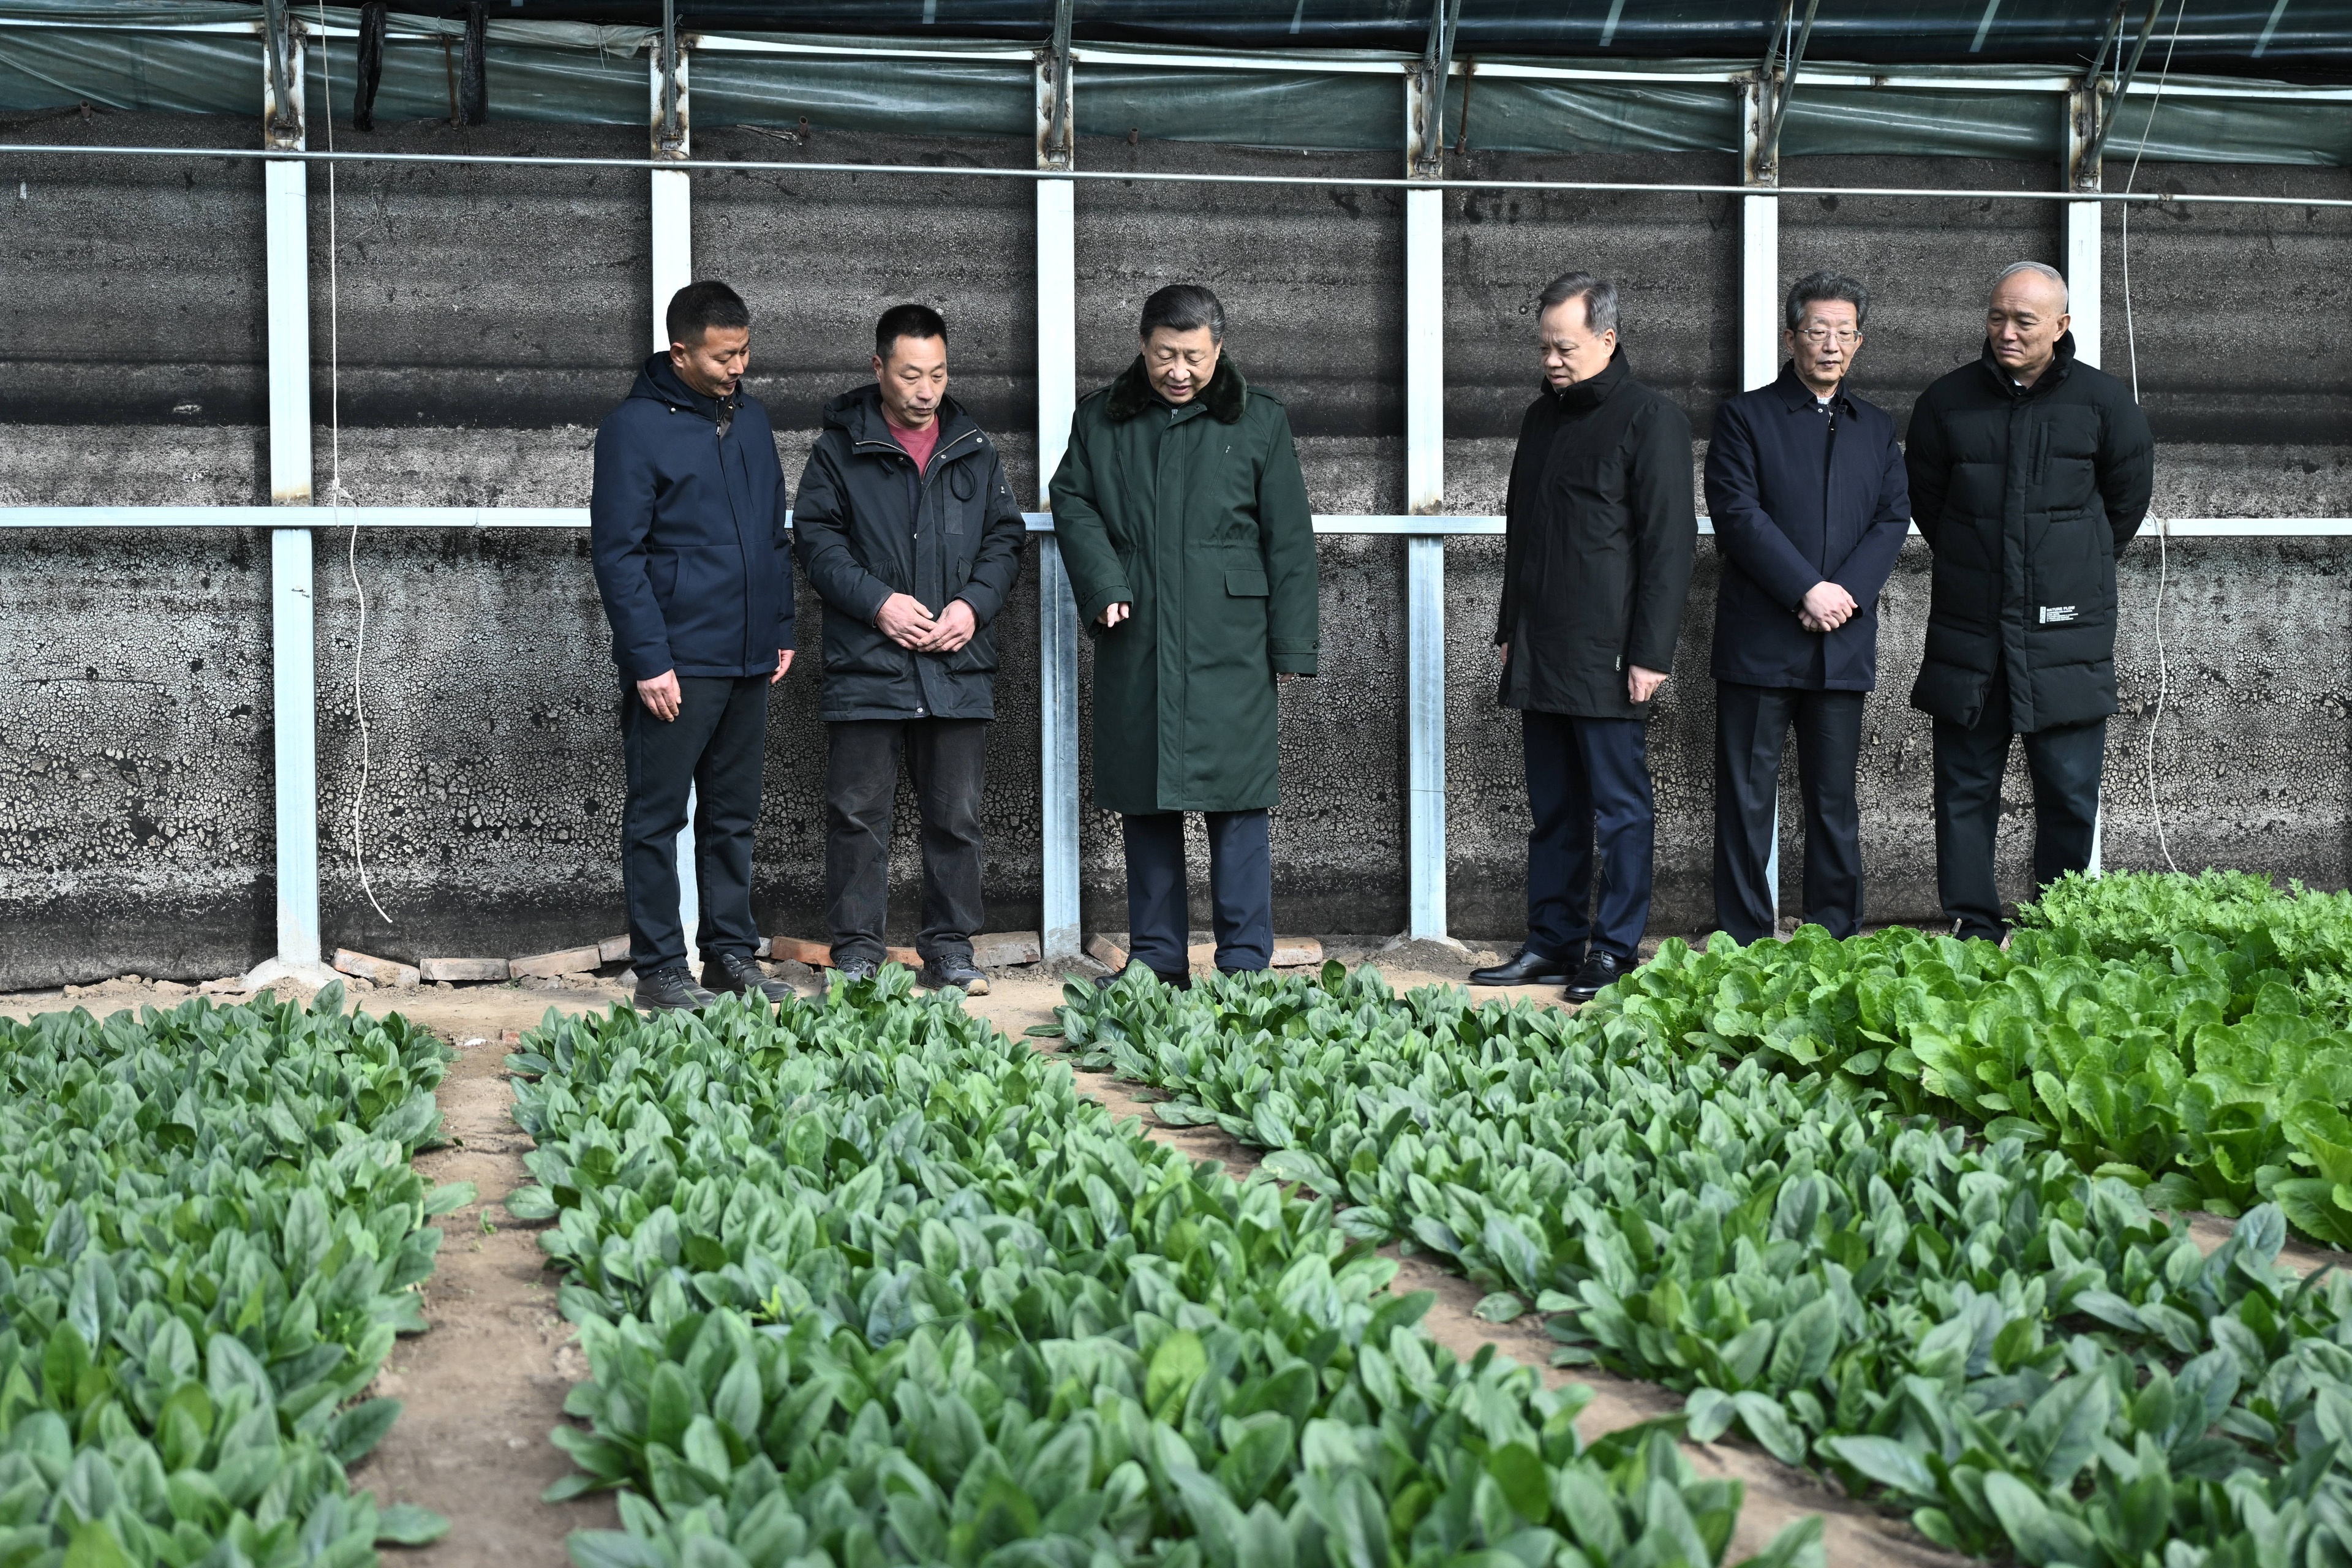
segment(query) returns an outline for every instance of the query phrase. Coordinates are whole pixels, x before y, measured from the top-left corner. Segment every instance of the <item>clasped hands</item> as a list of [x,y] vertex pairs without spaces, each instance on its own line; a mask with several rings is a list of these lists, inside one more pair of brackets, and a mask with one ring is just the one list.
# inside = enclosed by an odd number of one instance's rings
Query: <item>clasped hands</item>
[[1804,629],[1818,634],[1824,634],[1837,630],[1858,611],[1858,604],[1843,587],[1832,582],[1822,581],[1807,592],[1798,610],[1798,617]]
[[897,592],[885,600],[876,616],[874,625],[898,646],[920,653],[950,654],[963,647],[977,632],[976,617],[969,603],[961,599],[954,600],[934,616],[915,596]]

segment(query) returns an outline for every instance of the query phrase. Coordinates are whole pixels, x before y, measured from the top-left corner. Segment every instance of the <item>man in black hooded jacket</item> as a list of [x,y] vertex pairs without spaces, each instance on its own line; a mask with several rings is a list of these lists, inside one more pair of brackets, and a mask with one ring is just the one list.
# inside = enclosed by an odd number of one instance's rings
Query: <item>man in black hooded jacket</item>
[[1933,582],[1925,656],[1911,703],[1934,717],[1935,809],[1940,901],[1961,936],[2000,940],[2006,933],[1993,872],[2000,788],[2013,735],[2022,735],[2035,797],[2035,884],[2088,867],[2095,833],[2106,716],[2116,711],[2116,558],[2142,524],[2152,496],[2153,447],[2147,422],[2125,384],[2076,358],[2063,277],[2042,263],[2020,262],[2001,272],[1991,292],[1982,358],[1936,381],[1915,405],[1906,448],[1914,520],[1933,551]]
[[996,653],[990,626],[1018,579],[1025,525],[992,440],[947,393],[946,324],[930,307],[904,303],[887,311],[877,323],[873,383],[833,399],[800,484],[793,518],[800,563],[824,604],[822,715],[828,726],[826,886],[834,971],[849,977],[869,977],[885,956],[889,842],[903,752],[920,810],[924,890],[919,942],[924,984],[985,994],[988,981],[975,963],[971,938],[982,922],[981,804]]

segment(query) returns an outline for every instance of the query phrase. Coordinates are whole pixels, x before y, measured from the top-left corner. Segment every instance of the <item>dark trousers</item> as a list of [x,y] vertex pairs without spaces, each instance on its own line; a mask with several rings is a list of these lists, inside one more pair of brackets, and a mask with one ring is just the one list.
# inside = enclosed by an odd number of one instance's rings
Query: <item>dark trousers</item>
[[1842,939],[1858,933],[1863,914],[1863,883],[1855,783],[1865,694],[1860,691],[1766,688],[1726,681],[1717,683],[1714,884],[1717,925],[1745,945],[1775,933],[1778,889],[1768,881],[1780,765],[1787,731],[1794,725],[1806,837],[1803,886],[1803,917]]
[[987,720],[919,719],[831,722],[825,790],[828,827],[825,872],[834,963],[883,961],[887,908],[889,849],[902,752],[919,808],[923,893],[917,951],[926,962],[972,956],[971,938],[982,922],[981,807],[983,790]]
[[753,955],[759,941],[750,904],[753,839],[761,790],[769,679],[756,676],[740,679],[681,677],[679,714],[666,723],[646,710],[632,682],[625,682],[622,715],[626,786],[622,837],[623,868],[634,966],[641,974],[686,961],[675,840],[687,823],[689,789],[694,793],[695,866],[698,897],[698,942],[705,956],[725,952]]
[[[1654,804],[1645,755],[1646,721],[1639,720],[1595,719],[1528,711],[1522,713],[1524,758],[1532,822],[1528,838],[1527,945],[1531,951],[1573,964],[1591,948],[1632,960],[1645,929],[1653,890]],[[1599,886],[1599,914],[1591,914],[1597,868]]]
[[[1970,729],[1938,719],[1933,726],[1934,801],[1939,892],[1946,918],[1958,922],[1958,935],[1999,941],[2006,931],[1994,875],[2000,785],[2012,740],[2007,684],[1997,676],[1978,724]],[[2037,887],[2088,867],[2095,835],[2105,748],[2105,719],[2022,734],[2033,795],[2035,824],[2033,874]]]
[[[1263,810],[1204,814],[1211,859],[1210,871],[1216,965],[1222,972],[1261,971],[1269,967],[1273,945],[1273,924],[1269,813]],[[1189,905],[1182,813],[1122,816],[1122,827],[1129,895],[1130,959],[1170,979],[1188,973]]]

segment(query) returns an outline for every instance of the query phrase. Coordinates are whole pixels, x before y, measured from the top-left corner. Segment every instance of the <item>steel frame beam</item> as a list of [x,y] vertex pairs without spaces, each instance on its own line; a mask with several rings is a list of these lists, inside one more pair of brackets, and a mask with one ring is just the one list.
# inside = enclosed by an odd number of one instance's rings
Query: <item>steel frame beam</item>
[[[1078,611],[1051,524],[1049,485],[1065,452],[1076,405],[1075,184],[1069,178],[1041,178],[1035,186],[1038,402],[1038,500],[1045,529],[1039,540],[1039,616],[1041,790],[1041,947],[1046,963],[1077,957],[1082,942],[1078,691]],[[1038,170],[1066,175],[1074,168],[1073,69],[1068,41],[1070,0],[1056,5],[1055,44],[1034,60]]]

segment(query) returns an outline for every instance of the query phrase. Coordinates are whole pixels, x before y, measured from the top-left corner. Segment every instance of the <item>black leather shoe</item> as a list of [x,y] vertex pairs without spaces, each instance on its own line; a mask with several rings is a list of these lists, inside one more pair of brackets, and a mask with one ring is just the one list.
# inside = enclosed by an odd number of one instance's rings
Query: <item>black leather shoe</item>
[[1504,963],[1473,971],[1468,977],[1468,984],[1478,986],[1561,985],[1570,983],[1570,966],[1567,961],[1540,954],[1530,949],[1523,949],[1517,955]]
[[714,993],[753,994],[774,1004],[796,999],[797,994],[789,984],[768,977],[752,957],[734,952],[720,952],[705,963],[701,977],[702,987]]
[[878,965],[871,960],[856,959],[829,968],[825,973],[827,994],[836,985],[849,983],[873,980],[878,973]]
[[1572,978],[1567,982],[1564,995],[1568,1001],[1580,1004],[1591,1000],[1634,967],[1631,962],[1612,953],[1596,949],[1589,952]]
[[640,975],[635,990],[634,1003],[642,1011],[692,1011],[705,1007],[716,1000],[714,994],[695,984],[687,965],[682,962]]
[[961,988],[968,996],[988,995],[990,987],[986,975],[969,955],[951,955],[934,959],[924,963],[919,974],[919,983],[929,989]]
[[[1192,978],[1190,973],[1171,976],[1153,972],[1154,977],[1162,984],[1180,991],[1190,991],[1192,987]],[[1094,983],[1098,989],[1108,989],[1122,978],[1121,973],[1096,976]]]

